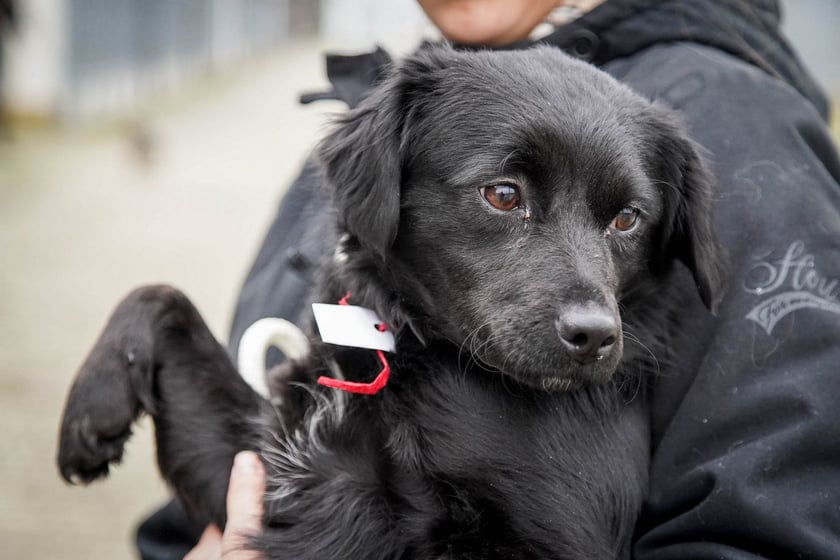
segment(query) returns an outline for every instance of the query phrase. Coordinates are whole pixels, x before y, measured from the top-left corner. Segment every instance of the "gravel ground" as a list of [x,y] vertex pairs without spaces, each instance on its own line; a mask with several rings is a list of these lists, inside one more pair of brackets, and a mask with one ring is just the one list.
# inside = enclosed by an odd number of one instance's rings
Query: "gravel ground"
[[283,191],[326,126],[326,113],[342,108],[334,102],[303,108],[296,103],[299,92],[324,87],[319,43],[299,41],[223,76],[209,77],[141,112],[142,126],[112,123],[93,129],[21,133],[0,145],[0,425],[0,558],[49,559],[133,558],[133,531],[142,516],[166,498],[167,491],[155,472],[151,423],[142,420],[128,446],[124,465],[114,470],[109,480],[85,488],[69,487],[60,480],[55,464],[56,436],[66,391],[76,370],[118,299],[134,286],[150,282],[168,282],[187,291],[219,337],[226,337],[235,295]]

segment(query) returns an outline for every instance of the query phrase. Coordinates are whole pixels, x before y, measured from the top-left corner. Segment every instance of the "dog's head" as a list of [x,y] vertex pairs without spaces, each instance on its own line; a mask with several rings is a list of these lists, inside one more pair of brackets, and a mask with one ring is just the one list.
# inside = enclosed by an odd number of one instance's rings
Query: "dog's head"
[[622,309],[627,295],[664,278],[673,260],[680,260],[692,271],[702,301],[713,310],[719,297],[723,265],[710,220],[710,182],[697,151],[671,113],[646,101],[600,71],[548,47],[525,51],[462,53],[439,47],[413,56],[394,68],[389,78],[322,143],[319,153],[333,190],[342,228],[349,234],[342,250],[352,277],[364,276],[368,285],[356,289],[380,294],[374,305],[393,322],[408,324],[420,337],[451,340],[485,364],[530,385],[549,388],[609,379],[623,356]]

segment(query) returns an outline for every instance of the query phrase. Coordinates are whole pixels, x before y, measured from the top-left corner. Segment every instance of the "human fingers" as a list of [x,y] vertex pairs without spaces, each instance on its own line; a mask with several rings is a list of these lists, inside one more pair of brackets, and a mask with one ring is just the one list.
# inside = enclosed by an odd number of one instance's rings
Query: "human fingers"
[[262,528],[263,500],[265,489],[265,472],[259,456],[255,452],[245,451],[237,454],[232,468],[227,498],[227,523],[221,542],[222,558],[230,560],[258,560],[262,557],[257,553],[247,549],[248,537],[258,534]]

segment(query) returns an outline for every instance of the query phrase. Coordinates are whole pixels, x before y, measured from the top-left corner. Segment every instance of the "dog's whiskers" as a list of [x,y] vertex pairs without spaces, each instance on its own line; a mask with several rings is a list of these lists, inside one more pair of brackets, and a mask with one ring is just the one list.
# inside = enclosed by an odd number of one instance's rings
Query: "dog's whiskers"
[[[622,381],[620,388],[623,392],[627,383],[632,379],[635,385],[632,395],[629,397],[628,402],[632,402],[638,395],[643,385],[645,379],[653,375],[657,377],[661,375],[661,369],[659,360],[653,351],[639,339],[639,337],[630,331],[627,326],[623,324],[624,333],[627,340],[635,344],[644,350],[650,358],[650,360],[641,360],[637,361],[637,370],[636,375],[630,375]],[[652,369],[649,365],[653,365]]]
[[[457,361],[460,372],[465,373],[473,364],[483,369],[489,369],[481,360],[480,355],[492,342],[493,336],[488,337],[487,339],[481,340],[479,336],[480,331],[490,325],[491,321],[489,320],[471,331],[459,345],[459,348]],[[466,348],[468,348],[468,358],[466,364],[462,364],[461,358]]]
[[658,179],[652,179],[651,182],[655,185],[668,187],[673,191],[680,197],[685,196],[681,192],[679,188],[671,182]]
[[655,368],[657,376],[661,373],[660,363],[654,352],[646,345],[641,341],[637,335],[630,331],[626,324],[622,323],[625,338],[629,341],[637,345],[645,351],[650,357]]

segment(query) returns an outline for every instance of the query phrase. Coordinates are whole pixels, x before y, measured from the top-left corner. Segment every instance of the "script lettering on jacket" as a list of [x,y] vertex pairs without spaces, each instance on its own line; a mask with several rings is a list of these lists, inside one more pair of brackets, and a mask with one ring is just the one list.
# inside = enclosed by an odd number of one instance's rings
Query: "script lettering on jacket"
[[744,288],[747,292],[760,296],[774,294],[762,301],[747,313],[746,318],[755,321],[770,335],[776,324],[785,316],[799,309],[808,308],[820,309],[840,314],[840,281],[828,278],[817,272],[814,254],[805,253],[805,244],[801,241],[794,241],[788,248],[784,256],[776,261],[766,260],[755,263],[750,272],[750,277],[759,279]]

